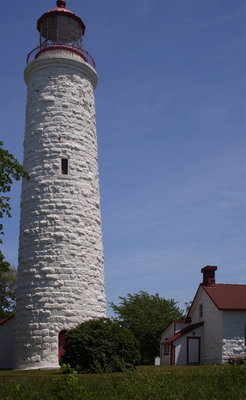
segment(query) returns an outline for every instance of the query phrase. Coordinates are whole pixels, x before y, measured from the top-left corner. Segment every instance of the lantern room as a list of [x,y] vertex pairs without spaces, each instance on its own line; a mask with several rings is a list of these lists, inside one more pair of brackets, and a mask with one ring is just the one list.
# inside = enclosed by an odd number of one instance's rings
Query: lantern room
[[82,20],[71,11],[66,8],[66,0],[57,0],[57,8],[51,9],[46,13],[41,16],[37,22],[37,28],[40,33],[40,46],[50,45],[55,44],[61,44],[73,46],[77,48],[82,48],[82,38],[84,34],[85,30],[85,26]]
[[66,0],[57,0],[56,4],[56,8],[51,9],[40,17],[37,22],[37,28],[40,34],[40,44],[27,55],[27,64],[32,61],[37,59],[42,54],[50,50],[59,50],[75,53],[88,63],[95,69],[95,62],[91,55],[87,51],[83,49],[83,45],[82,41],[85,31],[85,26],[82,20],[73,12],[66,8]]

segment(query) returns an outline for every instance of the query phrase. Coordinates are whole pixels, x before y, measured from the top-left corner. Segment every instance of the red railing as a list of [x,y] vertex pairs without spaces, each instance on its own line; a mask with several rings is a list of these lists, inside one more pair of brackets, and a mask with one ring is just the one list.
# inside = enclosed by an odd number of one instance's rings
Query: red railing
[[78,55],[83,58],[83,60],[90,64],[95,70],[95,62],[92,56],[85,50],[81,49],[82,48],[75,44],[67,44],[65,45],[60,43],[56,43],[52,42],[54,43],[46,43],[39,46],[38,46],[30,52],[27,56],[26,64],[27,63],[28,64],[32,61],[36,59],[40,54],[46,51],[54,49],[61,49],[70,51]]

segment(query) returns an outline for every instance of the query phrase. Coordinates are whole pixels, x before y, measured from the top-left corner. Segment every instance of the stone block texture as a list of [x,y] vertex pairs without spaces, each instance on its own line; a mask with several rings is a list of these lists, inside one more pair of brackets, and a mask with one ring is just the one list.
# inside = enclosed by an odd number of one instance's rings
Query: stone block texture
[[222,353],[222,360],[227,361],[229,357],[233,356],[246,355],[245,333],[246,327],[246,310],[224,310],[223,313],[223,330]]
[[[27,85],[26,127],[24,145],[24,166],[31,176],[29,181],[24,180],[22,186],[20,232],[17,299],[17,309],[15,321],[15,335],[14,368],[21,369],[58,367],[58,335],[60,331],[69,329],[88,319],[101,317],[105,317],[104,271],[98,172],[98,155],[95,113],[94,90],[97,83],[97,76],[95,70],[81,58],[59,50],[51,55],[47,52],[28,65],[25,71],[25,80]],[[68,159],[68,174],[62,174],[61,159]]]

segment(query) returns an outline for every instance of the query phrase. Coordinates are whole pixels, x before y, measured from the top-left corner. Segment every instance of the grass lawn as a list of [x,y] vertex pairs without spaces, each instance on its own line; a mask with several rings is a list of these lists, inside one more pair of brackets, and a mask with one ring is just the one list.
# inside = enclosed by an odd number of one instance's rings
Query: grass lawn
[[223,366],[165,367],[152,366],[148,367],[139,367],[133,372],[126,373],[78,375],[74,374],[62,375],[57,370],[47,371],[0,371],[0,400],[7,400],[77,400],[182,400],[246,400],[246,366],[222,365]]

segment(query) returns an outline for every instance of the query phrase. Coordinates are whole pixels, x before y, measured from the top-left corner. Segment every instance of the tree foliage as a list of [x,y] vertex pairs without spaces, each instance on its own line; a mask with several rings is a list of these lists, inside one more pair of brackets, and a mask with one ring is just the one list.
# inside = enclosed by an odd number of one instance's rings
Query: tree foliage
[[16,268],[10,267],[9,266],[7,270],[0,270],[0,320],[12,314],[15,308],[16,292],[17,273],[15,269]]
[[164,328],[169,324],[171,320],[181,318],[183,315],[182,311],[176,306],[177,302],[172,299],[167,300],[161,297],[157,294],[153,295],[149,294],[145,291],[141,291],[133,295],[128,293],[126,297],[119,297],[120,301],[119,305],[117,305],[112,302],[110,304],[115,314],[117,315],[116,320],[120,323],[122,327],[128,328],[134,335],[140,344],[141,364],[146,365],[150,365],[154,363],[154,358],[159,355],[159,350],[160,346],[159,337]]
[[1,252],[0,250],[0,273],[3,272],[7,272],[9,270],[10,264],[10,263],[5,260],[5,258]]
[[88,373],[124,371],[128,369],[133,369],[138,362],[140,357],[138,349],[138,344],[133,334],[128,330],[122,327],[115,321],[108,319],[96,319],[89,320],[81,324],[77,327],[67,332],[66,336],[65,353],[62,359],[62,363],[69,364],[80,372]]
[[[3,149],[3,142],[0,141],[0,218],[2,218],[5,214],[9,217],[11,217],[11,207],[9,201],[10,201],[10,197],[4,194],[10,192],[12,183],[13,185],[13,180],[17,181],[21,179],[21,177],[29,179],[29,175],[28,174],[23,167],[13,155],[7,150]],[[3,227],[0,223],[0,234],[3,234]]]
[[185,304],[186,309],[185,313],[186,311],[186,316],[189,312],[192,304],[192,301],[187,302],[183,303]]
[[[6,215],[11,217],[10,197],[5,193],[9,193],[14,180],[17,181],[21,179],[21,177],[29,179],[29,175],[19,163],[17,159],[7,150],[3,149],[3,142],[0,140],[0,220]],[[9,315],[13,312],[15,305],[16,274],[16,270],[10,267],[10,264],[5,259],[5,258],[0,250],[0,319],[1,319]],[[0,235],[3,235],[3,226],[0,222]],[[0,237],[0,243],[2,243],[2,239]]]

